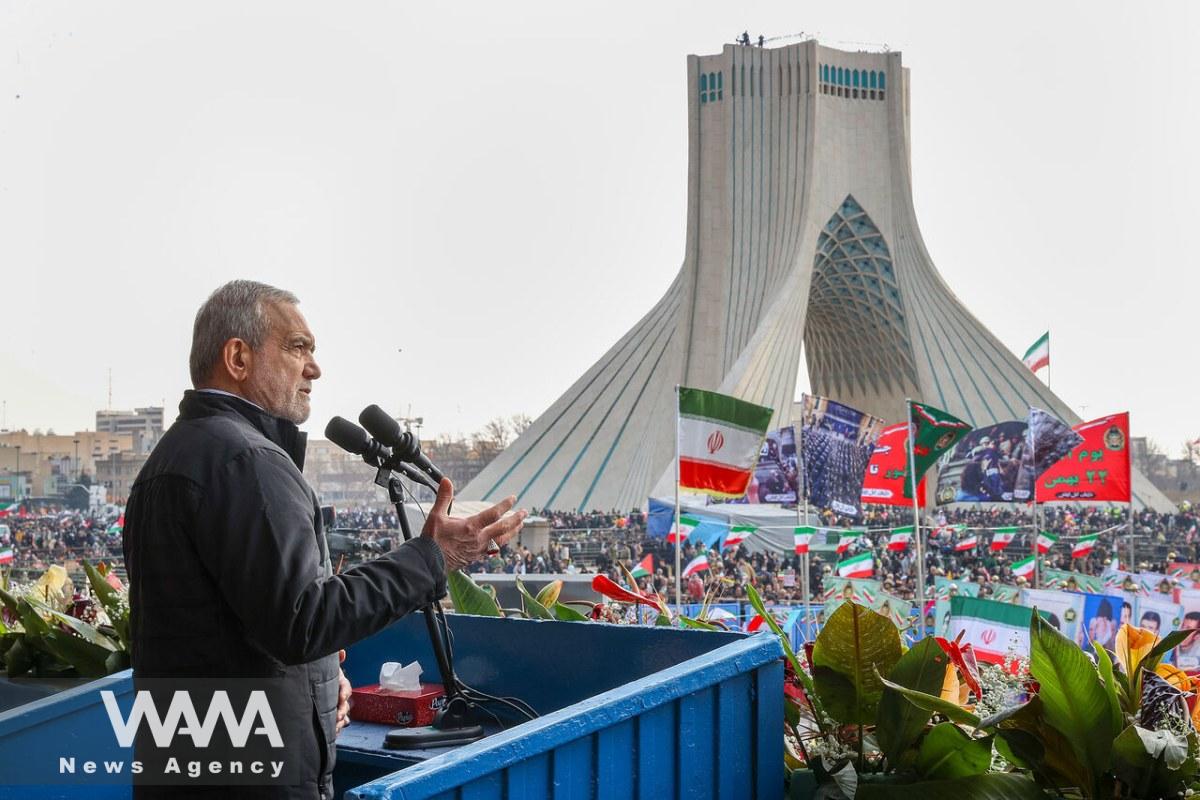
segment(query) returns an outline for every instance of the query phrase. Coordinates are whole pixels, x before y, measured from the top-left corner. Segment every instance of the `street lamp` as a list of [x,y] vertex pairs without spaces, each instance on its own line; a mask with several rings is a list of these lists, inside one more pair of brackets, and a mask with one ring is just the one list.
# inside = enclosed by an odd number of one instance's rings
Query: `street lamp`
[[75,470],[74,482],[77,483],[79,482],[80,469],[79,464],[79,448],[80,440],[76,437],[73,441],[75,448]]

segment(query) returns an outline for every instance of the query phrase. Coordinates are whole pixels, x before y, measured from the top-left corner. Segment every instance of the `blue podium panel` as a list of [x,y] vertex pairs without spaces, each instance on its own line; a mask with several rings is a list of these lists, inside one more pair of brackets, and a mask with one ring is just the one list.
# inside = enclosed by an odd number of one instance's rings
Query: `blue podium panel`
[[[541,716],[503,730],[491,724],[485,739],[462,747],[396,752],[382,747],[388,726],[355,722],[339,736],[335,789],[347,798],[498,798],[560,798],[781,797],[783,789],[782,651],[774,636],[630,626],[448,615],[456,669],[464,683],[492,695],[517,697],[532,706]],[[0,713],[0,800],[55,798],[128,798],[131,794],[129,773],[106,774],[107,764],[132,763],[132,749],[119,747],[102,695],[109,691],[124,715],[134,701],[131,673],[126,671]],[[439,680],[424,620],[418,613],[349,648],[344,668],[353,686],[376,683],[384,661],[421,662],[427,683]],[[60,774],[59,758],[74,756],[74,774]],[[42,784],[30,778],[54,773]]]

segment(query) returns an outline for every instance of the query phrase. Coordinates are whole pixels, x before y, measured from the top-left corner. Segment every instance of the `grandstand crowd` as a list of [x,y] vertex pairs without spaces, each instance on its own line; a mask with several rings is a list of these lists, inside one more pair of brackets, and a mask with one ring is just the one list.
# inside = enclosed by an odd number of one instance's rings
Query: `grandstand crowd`
[[[470,567],[475,572],[528,574],[601,572],[622,581],[618,562],[630,569],[652,555],[653,572],[640,580],[642,588],[670,595],[674,589],[674,544],[648,534],[644,511],[577,513],[544,511],[534,512],[548,521],[551,530],[549,547],[537,552],[516,544]],[[929,584],[938,576],[982,583],[981,594],[986,597],[994,583],[1024,585],[1026,579],[1014,577],[1011,564],[1032,552],[1028,509],[974,507],[931,511],[921,522],[926,530],[926,574]],[[0,570],[35,571],[73,560],[106,560],[120,568],[121,533],[112,516],[54,511],[35,515],[0,517],[0,553],[11,549]],[[709,568],[683,581],[687,595],[697,601],[709,595],[731,600],[746,598],[746,585],[752,582],[767,599],[779,603],[802,601],[801,558],[795,554],[756,551],[752,539],[726,551],[707,550]],[[1059,541],[1045,557],[1048,567],[1098,575],[1118,554],[1127,566],[1130,549],[1128,515],[1124,508],[1072,508],[1042,506],[1042,529],[1058,534]],[[916,596],[915,550],[888,551],[889,529],[912,523],[909,509],[869,505],[860,520],[850,520],[827,511],[821,523],[830,528],[866,528],[844,554],[814,552],[809,559],[809,585],[813,599],[822,597],[824,579],[835,574],[837,560],[870,550],[875,558],[875,575],[886,591],[906,599]],[[1134,571],[1166,572],[1170,562],[1200,562],[1200,513],[1184,505],[1176,513],[1138,512],[1133,518]],[[358,536],[363,544],[361,558],[369,558],[395,541],[398,521],[392,510],[337,510],[335,528]],[[993,528],[1024,525],[1022,533],[1003,551],[989,549]],[[1103,531],[1094,550],[1081,560],[1071,558],[1071,544],[1080,534]],[[686,543],[679,554],[681,563],[689,563],[700,551]],[[955,545],[970,535],[979,538],[976,548],[957,552]]]

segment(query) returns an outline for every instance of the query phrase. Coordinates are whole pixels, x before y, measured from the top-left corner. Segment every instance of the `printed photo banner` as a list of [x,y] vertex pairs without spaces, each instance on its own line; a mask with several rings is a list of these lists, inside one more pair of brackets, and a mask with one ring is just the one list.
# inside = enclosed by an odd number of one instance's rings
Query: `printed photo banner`
[[1042,580],[1046,588],[1091,594],[1097,594],[1102,593],[1106,590],[1105,581],[1100,577],[1072,571],[1051,569],[1048,568],[1042,571]]
[[[1180,630],[1193,630],[1200,631],[1200,589],[1181,589],[1178,593],[1179,602],[1182,607],[1183,617],[1180,626]],[[1200,633],[1191,636],[1183,641],[1175,650],[1175,665],[1184,670],[1200,670]]]
[[844,603],[851,600],[867,607],[888,618],[900,628],[908,627],[914,604],[910,601],[905,600],[882,590],[882,582],[872,579],[825,578],[824,613],[826,618]]
[[843,515],[856,517],[860,515],[864,475],[874,447],[885,426],[882,420],[823,397],[803,395],[801,417],[801,461],[805,479],[804,492],[810,503],[818,509],[830,508]]
[[1022,456],[1021,467],[1014,485],[1013,498],[1020,502],[1033,500],[1035,482],[1049,469],[1083,441],[1083,437],[1069,427],[1067,423],[1043,409],[1030,406],[1025,437],[1025,446]]
[[[863,484],[861,499],[864,504],[890,505],[912,507],[912,499],[905,496],[905,487],[909,479],[907,451],[906,453],[907,424],[901,423],[884,429],[869,460]],[[925,501],[926,482],[923,477],[918,484],[918,495],[923,506]]]
[[941,505],[957,502],[1014,502],[1014,490],[1026,448],[1025,439],[1027,423],[1023,421],[1008,421],[977,429],[964,436],[942,460],[937,483],[936,502]]
[[1092,641],[1111,651],[1115,644],[1115,637],[1121,623],[1123,606],[1128,606],[1128,602],[1121,596],[1102,594],[1083,595],[1084,601],[1083,617],[1079,638],[1080,645],[1086,653],[1094,653]]
[[1130,485],[1129,414],[1124,412],[1103,417],[1076,425],[1073,429],[1084,439],[1066,456],[1049,468],[1037,481],[1037,498],[1039,502],[1070,501],[1082,500],[1091,501],[1130,502]]
[[797,452],[794,428],[790,426],[768,432],[763,442],[753,476],[745,496],[731,502],[793,504],[797,502],[799,477]]
[[1077,643],[1082,644],[1079,634],[1083,614],[1085,595],[1049,589],[1036,590],[1024,588],[1021,592],[1021,603],[1031,608],[1036,607],[1056,629]]

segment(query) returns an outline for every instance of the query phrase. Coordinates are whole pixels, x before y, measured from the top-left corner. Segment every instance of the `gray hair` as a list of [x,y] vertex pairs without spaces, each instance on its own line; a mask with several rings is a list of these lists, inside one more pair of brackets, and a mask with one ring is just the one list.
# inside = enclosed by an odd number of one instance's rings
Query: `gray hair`
[[200,387],[209,380],[221,358],[225,343],[232,338],[242,339],[254,350],[264,343],[269,331],[269,321],[265,312],[266,303],[283,302],[297,305],[300,301],[293,293],[259,282],[247,280],[234,280],[223,285],[213,292],[199,309],[195,318],[189,364],[193,387]]

